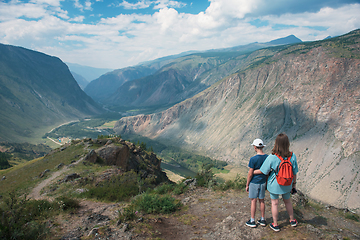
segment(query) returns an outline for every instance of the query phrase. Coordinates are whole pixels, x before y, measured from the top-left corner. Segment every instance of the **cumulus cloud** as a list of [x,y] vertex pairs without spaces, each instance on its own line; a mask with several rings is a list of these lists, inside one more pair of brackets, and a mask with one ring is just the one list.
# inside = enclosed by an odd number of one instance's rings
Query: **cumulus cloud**
[[130,3],[126,1],[124,1],[118,5],[118,6],[122,7],[126,9],[142,9],[150,7],[150,6],[152,3],[151,1],[147,1],[143,0],[144,1],[140,1],[136,3]]
[[[98,67],[120,68],[156,58],[191,50],[203,50],[236,46],[253,42],[264,42],[293,34],[303,40],[309,41],[323,39],[329,35],[334,36],[339,35],[360,27],[360,4],[349,1],[314,1],[306,0],[304,4],[302,11],[297,1],[276,0],[272,1],[258,0],[210,0],[208,7],[196,14],[185,13],[181,9],[186,6],[182,1],[160,0],[142,0],[133,2],[123,1],[116,7],[121,7],[132,13],[128,14],[120,13],[108,17],[104,16],[94,21],[87,21],[90,17],[95,19],[94,15],[86,15],[87,12],[92,11],[101,0],[92,1],[88,0],[84,1],[73,0],[73,6],[82,15],[69,15],[67,10],[62,7],[61,0],[33,0],[27,3],[23,3],[19,1],[0,2],[0,42],[9,44],[18,45],[61,57],[65,61]],[[152,13],[141,14],[135,9],[146,9]]]

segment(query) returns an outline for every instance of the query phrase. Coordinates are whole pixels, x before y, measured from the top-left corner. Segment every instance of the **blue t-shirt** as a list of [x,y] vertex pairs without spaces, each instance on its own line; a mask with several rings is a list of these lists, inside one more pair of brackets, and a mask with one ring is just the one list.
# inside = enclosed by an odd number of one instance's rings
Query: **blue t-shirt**
[[[253,168],[255,170],[260,168],[267,157],[268,156],[267,154],[261,155],[258,154],[250,158],[249,164],[248,166],[249,168]],[[266,175],[262,174],[254,174],[250,182],[250,183],[261,184],[262,184],[266,182]]]
[[[281,161],[276,155],[270,154],[266,159],[260,168],[260,171],[264,174],[269,174],[268,180],[267,183],[267,189],[270,193],[275,194],[284,194],[290,192],[292,188],[292,184],[288,186],[283,186],[278,184],[276,178],[276,174]],[[293,174],[296,175],[298,171],[297,159],[296,158],[295,154],[292,154],[290,161],[293,167]]]

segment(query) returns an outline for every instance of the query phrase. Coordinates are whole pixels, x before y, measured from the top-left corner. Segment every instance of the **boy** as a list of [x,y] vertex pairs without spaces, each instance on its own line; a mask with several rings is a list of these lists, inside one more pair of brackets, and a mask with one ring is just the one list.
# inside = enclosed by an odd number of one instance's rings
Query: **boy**
[[266,175],[262,174],[258,174],[254,175],[254,170],[259,169],[267,157],[268,155],[263,152],[263,148],[266,146],[261,139],[255,139],[251,145],[253,145],[254,149],[257,154],[250,158],[249,165],[248,164],[249,169],[246,187],[246,191],[249,192],[249,197],[251,200],[251,219],[245,223],[250,227],[256,227],[255,218],[257,198],[259,199],[261,214],[261,219],[256,222],[262,226],[266,226],[265,215],[265,203],[264,201],[266,185]]

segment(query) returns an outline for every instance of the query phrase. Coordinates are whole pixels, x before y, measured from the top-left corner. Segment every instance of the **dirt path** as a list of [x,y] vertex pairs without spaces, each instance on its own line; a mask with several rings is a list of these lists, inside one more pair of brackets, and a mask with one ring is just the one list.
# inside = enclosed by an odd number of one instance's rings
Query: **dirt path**
[[[64,173],[68,171],[69,169],[69,167],[68,166],[64,166],[62,169],[55,172],[48,178],[39,183],[36,187],[34,187],[28,196],[29,200],[30,198],[33,199],[37,200],[44,199],[53,200],[53,199],[45,195],[41,195],[41,190],[45,187],[49,185],[53,181]],[[80,158],[80,159],[72,164],[72,165],[76,165],[77,164],[83,160],[83,158]]]

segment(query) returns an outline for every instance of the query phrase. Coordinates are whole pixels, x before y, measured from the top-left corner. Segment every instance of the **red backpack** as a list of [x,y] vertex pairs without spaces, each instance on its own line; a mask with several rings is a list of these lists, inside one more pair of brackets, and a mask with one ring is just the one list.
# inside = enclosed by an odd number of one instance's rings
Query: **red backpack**
[[278,172],[276,175],[276,178],[279,185],[287,186],[291,185],[294,176],[293,173],[293,167],[290,161],[290,160],[292,156],[292,152],[291,152],[289,157],[286,157],[288,158],[284,160],[282,157],[277,154],[275,154],[281,161]]

